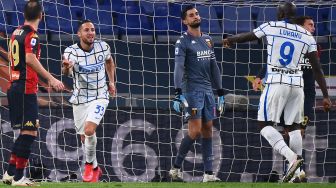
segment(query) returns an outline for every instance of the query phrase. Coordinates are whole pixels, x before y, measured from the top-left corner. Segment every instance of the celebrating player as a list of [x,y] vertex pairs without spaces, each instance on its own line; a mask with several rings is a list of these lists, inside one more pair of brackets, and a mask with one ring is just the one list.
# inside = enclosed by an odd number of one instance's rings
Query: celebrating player
[[[96,149],[97,139],[95,131],[100,122],[103,117],[109,102],[109,94],[115,97],[115,65],[111,56],[110,47],[106,42],[95,40],[95,28],[93,23],[89,20],[85,20],[81,22],[78,30],[79,42],[65,49],[62,64],[63,64],[62,71],[65,75],[73,76],[73,84],[74,90],[69,102],[73,104],[73,114],[77,133],[81,135],[81,139],[85,149],[85,154],[86,160],[84,172],[82,177],[84,182],[98,182],[102,172],[97,162],[96,155]],[[109,79],[109,83],[107,87],[106,81],[105,68]]]
[[[303,72],[304,90],[304,119],[300,126],[301,132],[302,137],[304,137],[306,127],[312,117],[313,106],[314,104],[316,92],[315,91],[315,80],[313,75],[312,68],[309,62],[309,59],[305,58],[299,63],[300,68]],[[295,19],[295,23],[303,27],[312,34],[315,32],[314,22],[311,16],[300,16]],[[259,73],[253,83],[253,90],[257,91],[261,83],[261,79],[265,78],[266,71],[266,67],[263,67]],[[291,181],[300,182],[302,181],[305,174],[303,170],[301,171],[298,169]],[[296,140],[290,139],[289,142],[289,147],[293,149],[293,146],[298,146],[295,144]],[[290,137],[293,134],[288,134],[289,130],[288,131],[288,126],[284,126],[285,135]],[[302,155],[302,146],[297,149],[297,155]],[[283,124],[283,116],[281,116],[280,123]],[[318,47],[318,55],[320,55]]]
[[27,165],[31,150],[32,145],[37,135],[37,131],[39,126],[38,113],[38,103],[36,94],[38,90],[38,74],[42,77],[47,80],[51,87],[58,91],[64,90],[64,84],[52,76],[49,72],[44,69],[39,60],[40,56],[40,45],[37,31],[39,23],[42,18],[42,8],[38,1],[31,0],[24,6],[24,16],[25,20],[24,25],[18,27],[13,33],[8,45],[9,45],[9,55],[10,65],[11,85],[8,90],[7,95],[9,106],[11,125],[13,129],[20,129],[20,134],[16,140],[12,149],[10,157],[8,169],[3,176],[3,182],[15,186],[31,186],[35,184],[24,176],[24,169]]
[[[316,43],[311,34],[307,30],[292,23],[296,12],[296,6],[292,3],[288,2],[278,6],[278,21],[265,23],[258,27],[254,31],[233,36],[223,40],[223,45],[227,47],[233,44],[255,40],[265,36],[267,37],[268,47],[268,51],[266,87],[261,96],[259,105],[258,118],[261,130],[261,134],[269,142],[272,147],[287,159],[290,165],[286,174],[283,179],[283,182],[288,182],[293,176],[296,170],[303,164],[303,159],[299,154],[300,147],[302,153],[302,138],[299,129],[303,119],[302,115],[304,95],[303,90],[302,72],[297,64],[304,58],[308,58],[317,81],[323,93],[323,103],[325,111],[330,110],[331,104],[326,87],[326,82],[318,60]],[[279,123],[282,112],[284,112],[284,123],[288,127],[291,139],[295,140],[295,146],[293,145],[292,149],[288,147],[280,133],[276,129],[271,126],[275,123]]]
[[174,167],[168,172],[173,181],[178,180],[182,181],[182,174],[181,170],[182,163],[188,152],[191,146],[199,136],[202,136],[202,153],[204,165],[204,171],[203,182],[220,181],[213,173],[212,164],[213,160],[212,145],[212,128],[213,124],[212,120],[216,118],[216,107],[214,95],[212,91],[212,82],[217,90],[218,98],[218,104],[217,109],[221,112],[223,109],[224,101],[221,76],[215,57],[212,39],[207,35],[201,33],[200,29],[201,19],[197,10],[192,6],[186,6],[181,13],[182,22],[187,26],[187,30],[177,41],[175,47],[175,65],[174,74],[175,96],[173,107],[176,112],[180,112],[185,108],[185,115],[188,120],[188,134],[183,138],[177,155],[175,160]]

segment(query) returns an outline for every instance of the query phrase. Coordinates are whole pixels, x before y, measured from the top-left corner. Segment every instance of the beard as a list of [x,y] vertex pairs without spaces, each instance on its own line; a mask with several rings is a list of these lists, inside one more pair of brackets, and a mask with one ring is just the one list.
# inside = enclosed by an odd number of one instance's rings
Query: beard
[[83,43],[89,46],[93,44],[94,43],[94,39],[92,42],[88,40],[83,40]]
[[201,23],[201,21],[199,22],[193,23],[189,25],[191,28],[196,28],[200,27]]

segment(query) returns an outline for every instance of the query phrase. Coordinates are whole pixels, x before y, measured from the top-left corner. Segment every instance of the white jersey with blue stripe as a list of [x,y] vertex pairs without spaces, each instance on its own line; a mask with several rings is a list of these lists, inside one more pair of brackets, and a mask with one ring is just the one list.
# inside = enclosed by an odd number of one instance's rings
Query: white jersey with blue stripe
[[111,58],[111,54],[109,45],[103,41],[95,41],[93,47],[90,51],[86,51],[81,48],[80,43],[74,44],[66,48],[64,52],[64,57],[69,60],[74,64],[72,73],[73,81],[73,93],[69,101],[70,103],[75,104],[82,104],[90,102],[97,99],[109,99],[108,88],[106,84],[105,61]]
[[300,65],[304,60],[306,54],[317,50],[316,42],[312,35],[306,30],[302,27],[298,25],[285,22],[286,21],[278,21],[272,22],[265,23],[260,26],[253,31],[258,38],[267,37],[267,50],[268,54],[267,65],[267,73],[266,84],[278,83],[285,84],[295,87],[303,87],[302,71],[300,69]]

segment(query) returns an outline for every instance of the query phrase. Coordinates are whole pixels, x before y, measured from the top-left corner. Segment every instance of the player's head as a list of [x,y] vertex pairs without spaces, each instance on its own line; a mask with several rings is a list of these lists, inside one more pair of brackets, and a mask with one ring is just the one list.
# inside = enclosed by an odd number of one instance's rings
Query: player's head
[[42,19],[42,7],[38,0],[29,0],[31,1],[27,2],[24,8],[24,17],[26,21],[33,21],[38,19]]
[[277,14],[278,20],[282,20],[286,19],[291,20],[295,18],[296,12],[296,5],[294,3],[290,2],[285,2],[287,3],[280,4],[277,9]]
[[295,19],[295,23],[302,26],[308,31],[311,33],[314,33],[315,31],[315,27],[314,22],[312,17],[308,16],[300,16]]
[[192,28],[197,28],[199,27],[201,23],[201,19],[199,14],[196,8],[191,5],[187,5],[189,6],[184,7],[181,13],[181,17],[183,24]]
[[83,42],[88,45],[90,45],[94,43],[96,32],[95,34],[95,29],[94,25],[91,20],[84,20],[79,24],[78,33],[77,31],[78,36],[82,42]]

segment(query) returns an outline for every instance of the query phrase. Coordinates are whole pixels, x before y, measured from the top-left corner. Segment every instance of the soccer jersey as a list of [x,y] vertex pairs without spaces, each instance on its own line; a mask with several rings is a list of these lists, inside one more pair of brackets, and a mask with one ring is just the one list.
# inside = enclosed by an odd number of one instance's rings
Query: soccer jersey
[[22,84],[24,89],[25,94],[37,94],[38,77],[37,73],[29,66],[27,65],[26,60],[26,54],[31,53],[35,54],[38,60],[40,57],[40,47],[38,35],[36,31],[32,27],[28,25],[24,25],[18,27],[13,33],[10,40],[8,45],[9,47],[10,73],[11,82],[15,82],[17,84]]
[[304,58],[306,54],[317,50],[316,42],[312,35],[302,27],[298,25],[288,23],[284,21],[278,21],[276,22],[271,22],[265,23],[260,26],[253,31],[258,38],[266,36],[268,45],[267,46],[268,57],[267,62],[267,73],[266,84],[275,83],[287,84],[293,87],[303,87],[304,83],[303,84],[302,73],[300,65],[305,58]]
[[111,58],[111,54],[109,45],[105,42],[101,41],[95,41],[93,48],[89,51],[85,51],[80,45],[80,43],[74,44],[65,49],[64,53],[64,57],[74,63],[72,74],[73,80],[73,93],[69,101],[70,103],[75,104],[82,104],[98,99],[108,99],[109,97],[108,88],[106,84],[105,61]]
[[[213,79],[221,79],[217,78],[213,70],[218,68],[216,63],[212,40],[210,36],[203,34],[199,37],[195,37],[186,32],[177,40],[175,47],[175,66],[179,66],[176,64],[184,64],[184,73],[181,86],[184,91],[191,91],[195,90],[204,91],[212,91],[212,85]],[[175,79],[175,87],[179,88],[180,79]],[[217,83],[216,89],[221,89],[221,81],[217,81],[218,85]]]

